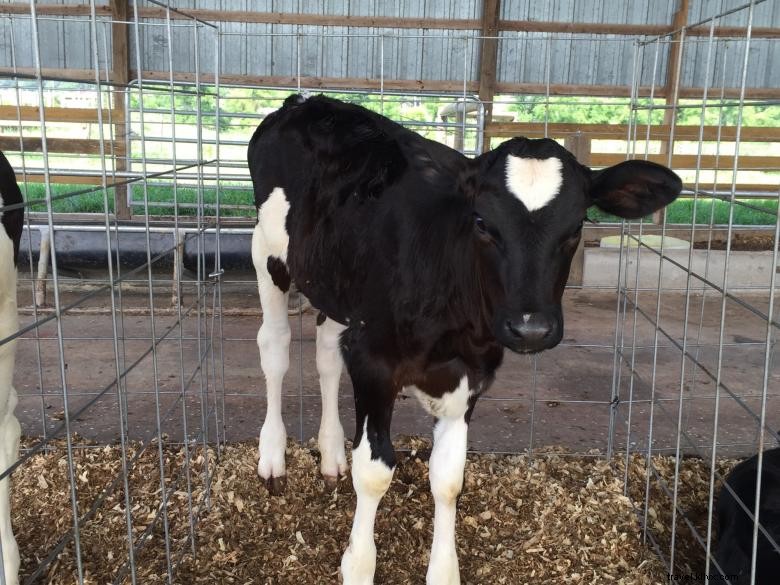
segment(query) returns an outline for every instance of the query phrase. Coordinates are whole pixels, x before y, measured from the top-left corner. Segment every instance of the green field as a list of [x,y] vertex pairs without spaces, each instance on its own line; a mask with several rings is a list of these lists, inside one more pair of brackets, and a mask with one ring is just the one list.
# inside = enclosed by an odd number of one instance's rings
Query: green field
[[[82,193],[90,189],[80,189],[70,185],[54,184],[51,189],[53,199],[52,206],[54,212],[67,213],[103,213],[105,209],[104,194],[102,190],[96,192]],[[220,193],[221,216],[238,217],[254,217],[252,192],[248,189],[223,189]],[[149,214],[155,216],[174,216],[174,192],[170,186],[148,186],[147,193],[149,204]],[[196,209],[187,205],[194,205],[198,199],[197,189],[186,187],[179,187],[176,194],[180,215],[192,216],[196,215]],[[217,194],[215,188],[203,188],[204,215],[212,217],[215,213],[215,205]],[[143,188],[140,184],[133,187],[133,215],[143,215],[145,212]],[[44,186],[40,184],[28,184],[27,200],[43,200],[45,196]],[[114,212],[114,188],[107,188],[108,212]],[[45,212],[48,208],[43,201],[30,206],[30,210],[36,212]],[[246,205],[248,209],[229,209],[234,205]]]
[[[104,213],[104,198],[102,190],[94,193],[83,193],[59,199],[55,197],[86,190],[67,185],[56,185],[52,186],[53,206],[54,212]],[[774,225],[778,207],[778,199],[742,199],[741,201],[757,209],[735,203],[733,223],[737,225]],[[252,192],[248,189],[223,189],[220,193],[221,216],[254,218]],[[715,224],[728,224],[731,204],[727,201],[700,198],[696,204],[696,223],[709,224],[714,210],[713,220]],[[168,186],[148,186],[149,214],[155,216],[172,216],[174,212],[174,190]],[[667,222],[677,224],[691,224],[694,204],[693,199],[681,199],[667,208]],[[196,216],[196,208],[186,206],[197,202],[197,189],[181,187],[176,191],[179,205],[179,215]],[[216,192],[215,188],[203,188],[204,215],[213,216],[215,212]],[[144,214],[143,195],[143,188],[137,184],[134,188],[133,215]],[[45,198],[44,186],[40,184],[28,184],[27,200],[36,200]],[[620,220],[593,208],[589,210],[589,218],[600,223],[616,222]],[[113,212],[114,204],[113,188],[108,188],[109,212]],[[43,212],[47,209],[45,203],[37,203],[31,206],[32,211]],[[246,206],[246,209],[230,209],[235,205]]]
[[[775,225],[778,207],[778,199],[740,199],[734,206],[733,225],[748,225],[752,226]],[[728,201],[699,198],[696,204],[696,224],[728,224],[731,205]],[[694,199],[680,199],[669,206],[666,211],[667,223],[691,225],[693,216]],[[588,212],[589,219],[601,223],[619,222],[620,219],[605,213],[595,208],[591,208]],[[741,203],[752,206],[747,207]]]

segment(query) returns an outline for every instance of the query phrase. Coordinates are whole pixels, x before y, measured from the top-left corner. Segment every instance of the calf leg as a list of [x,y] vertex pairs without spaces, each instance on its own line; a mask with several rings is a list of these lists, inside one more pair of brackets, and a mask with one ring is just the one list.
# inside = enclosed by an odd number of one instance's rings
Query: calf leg
[[317,326],[316,349],[316,363],[319,376],[322,401],[322,412],[318,440],[321,457],[320,469],[326,483],[335,483],[340,475],[345,475],[348,469],[344,444],[344,432],[339,418],[338,401],[339,385],[343,362],[339,345],[339,337],[345,327],[330,319],[326,319]]
[[[396,462],[395,454],[390,437],[390,425],[395,394],[387,380],[366,379],[356,375],[357,368],[350,364],[350,372],[354,385],[356,412],[356,434],[352,452],[352,476],[354,489],[357,497],[356,508],[348,546],[342,558],[341,569],[344,585],[372,585],[376,562],[376,547],[374,541],[374,526],[377,509],[380,501],[390,485]],[[371,368],[359,368],[364,373]]]
[[460,583],[459,570],[455,541],[456,509],[457,498],[462,488],[466,455],[466,442],[468,426],[463,416],[442,418],[434,426],[434,444],[430,459],[430,482],[435,504],[434,533],[429,566],[426,581],[428,585],[452,585]]
[[468,419],[474,404],[465,376],[457,389],[436,403],[427,402],[433,406],[433,414],[438,417],[434,427],[434,443],[429,464],[429,477],[435,505],[434,532],[429,565],[426,579],[427,585],[455,585],[460,583],[459,570],[455,538],[456,514],[456,502],[462,488],[467,446]]
[[[6,477],[0,483],[0,536],[2,547],[2,559],[6,585],[16,585],[18,581],[18,573],[20,562],[18,547],[12,530],[10,510],[10,477]],[[17,461],[20,433],[20,425],[13,412],[13,407],[16,402],[16,392],[11,388],[12,395],[9,410],[0,422],[0,473]]]
[[[286,433],[281,411],[281,399],[283,379],[289,367],[289,348],[291,336],[287,310],[287,299],[289,287],[289,275],[284,278],[287,269],[285,263],[287,243],[269,239],[268,226],[263,224],[262,217],[253,233],[252,254],[258,280],[258,286],[263,315],[263,320],[257,336],[261,364],[266,384],[267,409],[259,440],[258,475],[264,479],[271,493],[279,494],[284,487]],[[278,221],[284,222],[284,216]]]
[[[12,341],[0,346],[0,474],[17,461],[20,432],[20,426],[14,412],[17,402],[17,395],[12,385],[16,342]],[[13,245],[2,226],[0,226],[0,340],[5,338],[17,331],[18,323],[16,300],[16,270],[13,263]],[[10,475],[0,481],[0,543],[2,547],[2,561],[6,585],[17,585],[20,561],[18,547],[12,531],[10,504]]]

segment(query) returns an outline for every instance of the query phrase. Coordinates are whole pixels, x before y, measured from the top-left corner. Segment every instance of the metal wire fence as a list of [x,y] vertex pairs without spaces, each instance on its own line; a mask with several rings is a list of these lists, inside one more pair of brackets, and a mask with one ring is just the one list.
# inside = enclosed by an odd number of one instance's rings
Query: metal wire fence
[[[112,494],[122,494],[127,547],[113,574],[114,583],[137,582],[141,551],[158,535],[165,548],[168,583],[185,553],[196,550],[196,526],[208,508],[212,469],[225,443],[255,434],[264,407],[255,343],[259,312],[248,255],[253,209],[244,148],[256,124],[291,91],[329,90],[305,86],[304,67],[321,40],[355,37],[357,33],[266,33],[268,42],[292,42],[295,73],[289,88],[252,88],[221,83],[224,37],[237,34],[152,0],[135,4],[125,20],[99,15],[93,0],[88,16],[40,16],[30,1],[30,13],[8,16],[10,34],[29,26],[30,36],[11,36],[10,90],[18,146],[7,150],[25,196],[26,221],[20,265],[21,330],[0,344],[17,339],[18,416],[28,440],[17,463],[0,474],[2,479],[54,446],[66,449],[72,522],[40,562],[26,573],[27,584],[41,580],[66,546],[75,550],[77,582],[84,582],[80,531]],[[777,210],[757,209],[772,216],[773,250],[742,257],[732,250],[735,209],[758,207],[740,193],[738,179],[755,168],[741,166],[743,113],[769,103],[745,98],[752,43],[750,21],[746,38],[719,38],[714,31],[730,13],[708,19],[709,36],[687,37],[686,30],[634,43],[632,96],[612,101],[626,110],[626,157],[664,156],[671,167],[679,153],[678,107],[700,111],[699,133],[684,139],[696,148],[688,181],[693,210],[690,226],[674,226],[675,236],[687,231],[688,248],[670,249],[668,221],[622,223],[618,248],[584,250],[585,272],[604,262],[614,273],[604,280],[583,278],[567,295],[567,335],[556,352],[533,357],[508,356],[505,372],[474,414],[471,450],[515,454],[550,444],[564,445],[575,455],[605,457],[645,455],[647,482],[641,500],[645,534],[672,571],[675,564],[678,524],[694,532],[706,555],[710,553],[717,458],[753,454],[778,443],[775,291],[778,231]],[[491,39],[468,34],[461,37],[463,84],[459,92],[414,92],[385,88],[385,52],[393,45],[385,35],[371,35],[381,85],[373,92],[331,88],[331,93],[392,115],[411,128],[474,155],[506,135],[485,132],[485,105],[469,89],[479,45],[488,39],[510,44],[523,40],[522,34]],[[292,354],[293,364],[285,386],[285,419],[301,442],[316,434],[318,388],[314,368],[313,315],[297,311]],[[42,66],[40,26],[47,21],[86,32],[92,67],[89,81],[66,79]],[[701,98],[675,107],[653,98],[666,81],[657,63],[674,46],[693,46],[706,57],[706,81]],[[709,461],[712,469],[706,527],[702,531],[679,504],[680,460],[690,454]],[[119,446],[121,466],[88,503],[80,497],[75,451],[105,444]],[[142,73],[149,34],[163,40],[167,73],[117,81],[110,28],[125,25],[133,47],[129,67]],[[550,33],[539,41],[545,91],[534,119],[539,135],[561,137],[550,113],[567,102],[556,99],[550,86],[560,59],[570,67],[576,54],[554,55],[554,41],[578,36]],[[152,520],[140,524],[133,516],[133,473],[144,454],[157,452],[159,490]],[[58,142],[68,137],[54,106],[65,97],[90,112],[76,153]],[[395,426],[401,433],[428,434],[431,421],[409,401],[399,402]],[[651,509],[667,504],[675,511],[670,533],[658,534],[647,519]],[[728,204],[729,222],[719,226],[711,204],[709,222],[697,222],[697,207],[715,198]],[[662,478],[652,455],[674,455],[678,467],[671,484]],[[398,105],[423,102],[436,113],[425,120],[404,118]],[[60,203],[94,197],[93,212],[63,215]],[[168,506],[176,494],[184,494],[188,515],[169,517]],[[738,96],[727,90],[727,71],[744,67]],[[137,10],[147,4],[164,8],[164,19],[141,18]],[[343,379],[340,402],[349,421],[351,406],[349,383]],[[172,465],[163,448],[173,443],[185,454]],[[19,66],[15,55],[30,52],[34,70]],[[491,106],[517,101],[515,96],[496,96]],[[186,80],[179,76],[185,51],[190,68]],[[621,43],[626,40],[589,37],[589,43]],[[714,157],[712,168],[703,172],[703,157]],[[723,118],[725,111],[738,113],[734,125]],[[673,87],[685,73],[678,65]],[[778,198],[761,187],[759,196]],[[753,3],[740,8],[752,14]]]
[[[696,39],[687,36],[688,26],[672,34],[637,42],[634,63],[652,62],[651,93],[659,87],[658,55],[664,45],[677,45],[680,56],[686,44],[694,43],[704,58],[705,77],[701,102],[695,106],[700,117],[692,195],[694,212],[710,196],[722,173],[731,184],[730,193],[722,197],[729,207],[724,250],[714,246],[712,213],[706,223],[691,222],[686,239],[692,243],[705,238],[705,246],[675,251],[662,221],[659,241],[652,242],[641,222],[623,225],[615,345],[615,375],[611,424],[612,449],[625,452],[626,475],[632,453],[645,454],[646,478],[641,511],[645,535],[672,572],[691,551],[681,551],[682,534],[699,545],[698,554],[710,561],[713,550],[715,500],[724,478],[717,465],[720,459],[758,453],[759,477],[764,451],[780,444],[780,389],[777,384],[777,316],[775,310],[780,223],[776,209],[764,210],[772,223],[771,246],[762,253],[767,265],[755,275],[745,253],[733,250],[734,217],[740,206],[751,205],[736,198],[737,175],[741,167],[743,120],[749,112],[766,105],[745,99],[747,74],[757,67],[751,50],[755,3],[750,3],[693,25],[708,26],[709,35]],[[690,504],[683,504],[681,495],[685,481],[681,471],[686,455],[700,458],[709,465],[708,498],[698,519]],[[637,98],[639,81],[635,79],[629,135],[631,154],[649,152],[650,133],[640,129],[653,114],[656,104],[641,104]],[[740,12],[747,15],[747,33],[744,39],[717,39],[714,32],[726,18]],[[699,168],[705,152],[730,160],[726,168],[706,178]],[[754,576],[759,528],[766,534],[751,503],[737,499],[755,522],[752,543],[752,572]],[[674,473],[671,479],[664,477],[651,455],[659,451],[673,454]],[[723,80],[734,68],[742,73],[737,96],[727,96]],[[732,143],[723,144],[724,111],[736,112]],[[659,528],[650,517],[660,509],[672,509],[671,525]],[[708,116],[716,116],[720,131],[710,139],[704,137]],[[668,143],[675,143],[676,115],[668,115]],[[683,294],[668,292],[667,283],[675,280],[684,286]],[[756,275],[752,292],[739,288]],[[679,87],[682,68],[678,62],[674,84]],[[655,291],[641,288],[648,279],[655,282]],[[756,501],[760,501],[761,482],[757,482]],[[665,153],[671,165],[673,148]],[[672,315],[667,308],[670,303],[677,307]]]

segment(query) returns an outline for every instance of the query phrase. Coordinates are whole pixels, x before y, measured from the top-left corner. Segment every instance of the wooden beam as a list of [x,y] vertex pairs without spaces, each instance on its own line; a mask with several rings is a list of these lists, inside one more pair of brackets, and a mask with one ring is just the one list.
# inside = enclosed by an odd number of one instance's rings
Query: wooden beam
[[[45,107],[44,112],[46,122],[84,123],[98,123],[98,113],[96,109],[86,108],[73,108]],[[40,122],[39,108],[36,106],[21,106],[17,112],[17,106],[0,106],[0,120],[7,121],[21,119],[21,121],[29,121]],[[103,119],[107,120],[109,115],[115,120],[119,119],[124,120],[122,111],[104,109],[102,113]]]
[[[228,11],[205,9],[171,10],[171,19],[184,20],[195,18],[210,22],[235,22],[265,24],[281,24],[373,28],[479,30],[479,21],[472,19],[438,19],[312,14],[248,11]],[[90,16],[90,7],[83,5],[74,5],[36,4],[36,12],[41,15],[50,16]],[[29,4],[19,2],[15,3],[0,4],[0,14],[29,15],[30,11]],[[166,19],[166,8],[143,7],[138,9],[139,19]],[[97,16],[113,16],[111,6],[97,6]]]
[[[321,77],[300,77],[301,87],[305,89],[369,89],[402,90],[456,92],[463,93],[463,81],[433,80],[401,80],[385,79],[383,84],[379,79],[367,78]],[[220,84],[229,85],[245,85],[255,87],[261,86],[295,88],[299,80],[294,76],[264,76],[227,74],[220,76]],[[170,73],[166,71],[143,71],[143,80],[156,81],[169,81]],[[178,82],[194,83],[195,79],[194,73],[174,72],[174,80]],[[201,83],[213,83],[214,77],[210,74],[200,74]],[[476,92],[478,88],[478,82],[470,81],[466,83],[467,90]],[[130,76],[137,78],[134,70]]]
[[[671,168],[676,169],[717,169],[728,171],[733,169],[734,157],[723,155],[718,156],[712,155],[702,155],[699,161],[696,155],[678,155],[672,155]],[[775,170],[780,168],[780,156],[746,156],[739,156],[738,170]],[[625,160],[625,155],[618,153],[592,153],[591,158],[593,166],[600,167],[611,166]],[[651,154],[646,159],[661,164],[666,165],[668,161],[668,154]]]
[[[689,8],[689,0],[679,0],[678,9],[675,13],[671,27],[676,31],[672,36],[667,65],[664,95],[666,105],[670,106],[664,111],[664,125],[670,125],[675,118],[679,97],[681,68],[684,52],[684,38],[680,32],[687,23]],[[667,152],[672,149],[674,145],[667,141],[662,147],[662,153]],[[669,150],[664,150],[665,146]]]
[[[606,97],[628,97],[632,95],[630,86],[571,84],[551,84],[549,88],[551,95],[591,96]],[[496,85],[496,93],[546,94],[547,86],[543,84],[504,82],[499,81]],[[780,99],[780,88],[748,88],[745,95],[749,99]],[[701,98],[703,94],[703,88],[692,87],[679,89],[679,98]],[[739,88],[726,88],[723,95],[727,98],[739,98]],[[638,88],[638,97],[649,97],[652,89],[648,86],[642,86]],[[664,88],[656,87],[654,94],[657,99],[665,96]]]
[[[127,129],[125,122],[127,118],[125,92],[117,90],[117,86],[126,87],[130,80],[129,32],[127,23],[130,15],[129,6],[129,0],[110,0],[110,6],[112,18],[112,60],[111,75],[112,81],[115,85],[113,93],[113,108],[122,112],[121,119],[112,120],[114,124],[113,130],[116,143],[121,143],[126,151]],[[128,190],[126,185],[119,185],[115,190],[115,210],[117,219],[130,219],[132,211],[128,198]],[[116,170],[120,172],[128,170],[127,160],[123,157],[116,157],[115,162]]]
[[[679,95],[681,70],[684,52],[683,44],[685,39],[683,30],[688,20],[689,0],[678,0],[678,7],[673,17],[672,27],[675,32],[672,36],[668,55],[664,93],[666,108],[663,114],[663,124],[670,127],[676,118]],[[674,144],[671,132],[666,139],[661,141],[659,153],[663,155],[668,155],[674,151]],[[663,216],[663,211],[659,210],[653,214],[653,223],[661,223]]]
[[[92,139],[50,138],[46,139],[48,152],[53,153],[83,154],[100,155],[100,141]],[[11,152],[19,152],[19,140],[18,136],[0,136],[0,150]],[[24,152],[42,152],[42,139],[34,137],[23,137],[23,148]],[[125,147],[124,143],[114,143],[114,153],[118,156],[125,156]],[[105,149],[107,153],[111,147],[110,141],[105,141]]]
[[[100,185],[102,181],[101,177],[79,176],[52,174],[50,177],[50,183],[55,184],[92,185]],[[17,183],[22,184],[25,180],[29,183],[43,183],[45,178],[43,174],[27,174],[25,177],[22,173],[17,173]]]
[[[500,14],[500,0],[483,0],[482,5],[481,36],[485,37],[481,42],[479,82],[479,99],[484,105],[484,116],[485,124],[492,123],[493,100],[495,92],[497,73],[498,39],[493,37],[498,37],[498,22]],[[483,139],[483,153],[490,149],[489,141]]]
[[[566,137],[564,143],[565,148],[573,154],[579,163],[589,167],[591,164],[591,140],[589,136],[581,133],[575,133]],[[584,245],[585,241],[582,237],[579,242],[571,263],[568,284],[576,286],[582,286],[583,282],[584,268]]]
[[[776,200],[778,191],[778,184],[773,184],[742,183],[736,185],[735,192],[746,192],[760,194],[755,196],[748,196],[748,198],[753,197],[761,198],[765,196]],[[700,192],[712,192],[714,191],[730,193],[732,188],[731,182],[714,184],[700,181],[698,188]],[[693,190],[697,186],[693,183],[684,183],[684,189]]]
[[[592,139],[626,140],[629,125],[622,124],[548,123],[547,128],[549,135],[557,137],[581,133]],[[486,135],[506,137],[529,135],[544,135],[545,127],[543,123],[506,122],[489,124],[485,130]],[[780,142],[780,127],[742,127],[741,140],[747,142]],[[704,126],[702,137],[706,141],[715,141],[720,134],[721,141],[732,141],[736,139],[736,126]],[[677,125],[674,131],[678,139],[698,141],[700,130],[698,125]],[[651,141],[667,138],[671,130],[669,125],[651,125],[650,130]],[[644,125],[636,125],[637,136],[644,138],[647,134],[648,127]]]
[[[567,84],[550,84],[551,95],[626,97],[631,95],[631,86]],[[366,78],[316,77],[301,77],[303,88],[324,89],[380,89],[380,80]],[[463,81],[433,80],[385,80],[385,89],[420,91],[463,92]],[[267,76],[226,74],[220,76],[220,83],[227,85],[238,85],[293,88],[297,86],[297,79],[293,76]],[[43,68],[42,73],[43,79],[75,81],[94,84],[94,71],[90,69],[67,69]],[[496,93],[545,94],[547,86],[543,84],[496,82]],[[746,100],[780,99],[780,88],[747,88]],[[169,71],[143,71],[144,80],[168,81]],[[680,88],[679,98],[702,98],[703,88]],[[194,73],[174,72],[174,81],[193,84]],[[18,68],[18,76],[35,78],[36,72],[34,68]],[[739,98],[739,88],[725,88],[724,95],[728,98]],[[14,77],[14,70],[9,67],[0,67],[0,76]],[[207,84],[215,82],[212,74],[201,74],[201,82]],[[650,96],[650,87],[639,87],[639,97]],[[477,92],[479,88],[478,82],[467,82],[467,90]],[[655,97],[664,97],[663,88],[656,88]],[[136,79],[136,73],[133,69],[129,78]]]
[[[746,38],[747,31],[745,27],[723,26],[721,27],[715,27],[713,35],[717,38],[731,37],[736,38]],[[751,31],[751,37],[769,39],[776,38],[780,38],[780,28],[774,27],[753,27]],[[690,36],[710,36],[709,27],[705,26],[698,26],[687,29],[686,34]]]
[[[43,4],[36,2],[36,14],[44,16],[91,16],[90,6],[88,4],[74,5]],[[19,15],[30,16],[30,8],[29,3],[15,2],[17,3],[10,3],[0,4],[0,14],[5,15]],[[96,6],[96,14],[99,16],[110,16],[111,12],[109,6]]]
[[[619,24],[597,23],[546,22],[542,21],[518,21],[500,20],[498,29],[502,31],[525,32],[540,32],[582,34],[632,36],[662,36],[672,34],[675,30],[674,26],[664,25]],[[745,38],[747,31],[745,27],[715,27],[714,37],[726,37]],[[780,28],[774,27],[753,27],[750,35],[754,38],[780,38]],[[700,26],[687,30],[686,34],[697,36],[709,36],[709,27]]]
[[[71,69],[49,68],[41,68],[41,74],[42,78],[49,80],[73,81],[94,84],[95,80],[94,69]],[[0,76],[5,77],[36,78],[37,72],[35,68],[29,67],[17,67],[15,72],[12,67],[0,67]]]
[[641,25],[594,23],[559,22],[541,21],[501,20],[498,27],[501,31],[524,32],[541,32],[587,34],[601,34],[635,36],[649,35],[654,36],[666,34],[672,31],[668,25]]
[[[405,18],[374,16],[362,16],[250,11],[227,11],[203,9],[182,10],[177,13],[171,12],[171,18],[187,20],[187,15],[209,22],[235,22],[265,24],[281,24],[315,26],[374,28],[433,29],[464,30],[478,30],[479,22],[473,19],[449,19]],[[138,16],[142,18],[165,19],[167,10],[161,8],[140,8]]]
[[[437,29],[454,30],[480,30],[481,21],[473,19],[441,19],[309,14],[251,11],[227,11],[203,9],[171,11],[171,18],[180,19],[196,18],[211,22],[235,22],[265,24],[281,24],[367,28]],[[498,27],[499,31],[621,35],[626,36],[658,36],[670,34],[674,31],[673,27],[665,25],[551,22],[541,21],[499,20]],[[38,3],[35,8],[38,14],[48,16],[90,16],[90,10],[87,5],[60,5]],[[0,15],[29,15],[29,4],[21,2],[0,3]],[[745,27],[715,27],[715,37],[728,37],[743,38],[747,35]],[[780,38],[780,27],[752,27],[752,38]],[[166,11],[162,8],[139,7],[139,17],[143,19],[164,19]],[[688,30],[687,34],[695,36],[709,36],[709,28],[704,25]],[[112,16],[111,6],[96,6],[96,14],[100,17]]]

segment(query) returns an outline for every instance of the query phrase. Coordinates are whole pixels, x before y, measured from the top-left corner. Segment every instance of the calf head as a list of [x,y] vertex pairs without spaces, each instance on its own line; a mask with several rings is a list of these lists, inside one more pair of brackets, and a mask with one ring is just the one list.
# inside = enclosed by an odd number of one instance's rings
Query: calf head
[[596,172],[578,163],[573,155],[553,140],[516,138],[477,158],[474,178],[472,208],[473,237],[477,248],[478,277],[493,334],[502,345],[516,352],[531,353],[554,347],[560,342],[563,332],[561,300],[573,256],[578,245],[587,209],[594,205],[607,212],[623,218],[636,219],[651,213],[672,202],[679,194],[682,186],[679,177],[667,168],[650,162],[631,160]]

